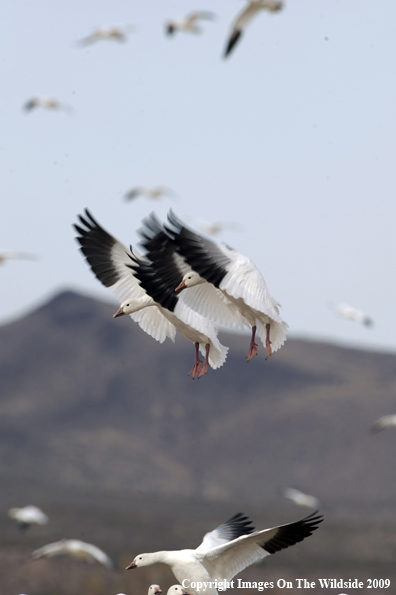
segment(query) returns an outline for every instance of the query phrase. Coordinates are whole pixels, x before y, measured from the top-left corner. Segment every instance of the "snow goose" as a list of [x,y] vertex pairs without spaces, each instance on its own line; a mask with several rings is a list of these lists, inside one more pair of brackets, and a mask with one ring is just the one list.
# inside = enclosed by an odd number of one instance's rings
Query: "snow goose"
[[4,263],[8,260],[14,259],[31,260],[37,260],[37,256],[35,254],[13,251],[3,251],[5,252],[0,252],[0,265]]
[[49,110],[62,110],[71,115],[72,109],[67,105],[54,98],[34,97],[28,101],[24,104],[23,109],[28,112],[32,111],[34,108],[39,107]]
[[339,303],[334,305],[335,312],[343,318],[357,322],[369,327],[373,325],[373,320],[361,311],[347,304],[343,303]]
[[[170,225],[166,227],[178,252],[192,270],[185,273],[180,284],[174,289],[178,291],[197,286],[203,287],[191,296],[188,304],[202,315],[225,327],[240,326],[240,321],[253,329],[247,358],[249,362],[257,353],[257,345],[255,341],[256,331],[266,348],[266,358],[281,347],[286,339],[287,325],[279,315],[279,303],[271,296],[260,272],[249,258],[238,253],[229,247],[214,242],[197,234],[189,229],[170,211],[168,217]],[[204,289],[206,284],[211,284],[215,290],[209,296]]]
[[23,530],[27,529],[30,525],[34,524],[43,525],[47,524],[49,519],[47,515],[39,508],[33,505],[29,505],[21,508],[11,508],[8,512],[8,517],[16,521],[21,529]]
[[371,427],[372,431],[374,432],[378,432],[385,429],[392,427],[396,427],[396,414],[390,414],[380,417]]
[[171,35],[178,31],[193,33],[201,33],[201,28],[197,25],[197,21],[205,19],[206,20],[212,20],[216,17],[213,13],[204,11],[195,11],[190,13],[183,19],[179,21],[169,21],[165,24],[166,34]]
[[[189,307],[180,296],[176,296],[172,285],[177,283],[180,276],[179,270],[174,266],[172,256],[174,249],[169,241],[165,242],[162,252],[157,255],[158,265],[143,257],[136,251],[129,250],[102,228],[86,209],[86,218],[79,217],[83,227],[74,225],[79,234],[77,240],[94,274],[105,286],[112,290],[123,303],[113,317],[128,315],[147,333],[161,343],[168,337],[174,342],[176,328],[189,340],[195,344],[195,358],[193,367],[189,374],[195,379],[207,373],[208,365],[215,369],[222,366],[226,359],[228,348],[220,344],[214,325]],[[160,229],[151,239],[151,243],[160,243],[162,235],[166,239],[165,233]],[[206,356],[203,365],[199,358],[199,350]]]
[[162,590],[158,584],[151,584],[148,590],[148,595],[160,595],[162,592]]
[[277,12],[283,8],[283,2],[276,0],[248,0],[248,4],[237,16],[233,24],[230,36],[227,45],[224,58],[228,56],[241,36],[244,30],[257,13],[262,10],[267,10],[271,12]]
[[181,586],[183,585],[174,585],[170,587],[167,592],[167,595],[192,595]]
[[121,28],[123,27],[108,27],[98,28],[93,31],[90,35],[84,38],[77,42],[79,46],[85,46],[90,45],[99,41],[108,40],[116,41],[121,43],[127,41],[128,33],[134,28],[131,26]]
[[324,518],[316,512],[299,521],[260,531],[255,531],[248,518],[239,513],[213,531],[205,535],[201,545],[195,550],[189,549],[177,551],[161,551],[153,553],[146,553],[136,556],[127,569],[131,569],[158,563],[163,563],[169,565],[176,577],[186,590],[193,595],[200,595],[206,586],[205,595],[217,595],[217,587],[221,590],[225,590],[229,581],[245,568],[267,556],[301,541],[312,534]]
[[176,194],[173,190],[165,186],[158,186],[154,187],[134,187],[124,195],[124,198],[129,201],[134,199],[140,196],[153,200],[158,200],[163,196],[167,196],[170,198],[175,198]]
[[79,560],[90,563],[94,563],[96,561],[108,568],[113,568],[113,562],[106,553],[96,546],[79,540],[71,539],[62,539],[60,541],[48,544],[32,552],[31,558],[35,560],[45,557],[52,557],[62,555],[68,555]]
[[296,505],[301,506],[317,509],[320,505],[319,500],[315,497],[304,493],[296,489],[292,488],[286,488],[284,492],[284,496],[289,499],[293,501]]

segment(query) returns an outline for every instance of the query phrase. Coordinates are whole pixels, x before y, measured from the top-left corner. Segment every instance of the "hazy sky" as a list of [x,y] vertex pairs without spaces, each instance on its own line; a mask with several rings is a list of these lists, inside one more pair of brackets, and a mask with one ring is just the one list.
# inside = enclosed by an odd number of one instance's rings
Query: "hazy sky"
[[[153,209],[163,219],[170,206],[188,223],[195,215],[209,220],[228,219],[241,223],[243,231],[225,231],[219,238],[250,257],[261,270],[273,296],[283,304],[282,314],[294,335],[329,339],[366,347],[396,349],[395,262],[395,107],[396,3],[392,0],[287,0],[283,12],[259,14],[228,59],[222,57],[232,20],[245,4],[240,0],[113,0],[109,2],[60,0],[55,3],[33,0],[15,3],[8,1],[0,24],[3,56],[0,67],[3,90],[1,94],[1,187],[0,248],[35,252],[40,258],[39,262],[11,261],[0,267],[0,323],[6,322],[34,308],[62,289],[70,288],[117,302],[92,274],[78,251],[71,225],[86,206],[118,240],[135,244],[141,219]],[[164,20],[182,16],[194,9],[210,10],[218,15],[214,22],[204,22],[202,35],[176,34],[172,39],[164,35]],[[113,24],[135,26],[126,44],[105,41],[82,49],[75,44],[96,27]],[[176,203],[166,198],[159,203],[141,198],[129,204],[122,197],[132,186],[164,184],[176,190],[180,198]],[[368,313],[376,323],[371,329],[337,318],[327,305],[330,301],[347,302]],[[22,109],[24,102],[35,96],[55,97],[73,107],[73,114],[38,109],[26,114]]]

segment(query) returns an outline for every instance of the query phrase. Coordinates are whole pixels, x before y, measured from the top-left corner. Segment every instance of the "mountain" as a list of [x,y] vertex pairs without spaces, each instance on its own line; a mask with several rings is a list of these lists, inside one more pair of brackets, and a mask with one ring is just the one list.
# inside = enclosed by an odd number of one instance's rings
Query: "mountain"
[[[2,481],[0,496],[0,595],[13,592],[34,595],[70,595],[79,592],[95,595],[139,590],[144,595],[150,583],[159,582],[165,589],[175,582],[170,572],[160,566],[127,573],[121,570],[138,552],[198,546],[203,534],[240,510],[250,515],[259,529],[299,519],[310,512],[286,500],[281,493],[288,485],[319,497],[326,521],[311,538],[244,572],[244,580],[284,580],[350,577],[396,580],[394,560],[396,490],[393,461],[396,433],[390,429],[375,435],[369,431],[373,421],[382,415],[396,412],[396,355],[365,351],[316,342],[291,339],[266,362],[261,344],[258,356],[246,363],[249,336],[220,333],[223,344],[231,346],[225,366],[194,382],[188,375],[194,356],[194,346],[182,337],[159,345],[128,318],[112,319],[117,307],[71,292],[63,292],[29,315],[0,328],[0,470]],[[98,544],[116,560],[116,571],[87,566],[72,560],[44,560],[33,563],[26,561],[32,549],[66,536]],[[46,527],[32,527],[22,536],[6,515],[8,507],[37,504],[51,517]],[[318,585],[311,595],[324,592]],[[249,588],[235,593],[249,595]],[[273,588],[274,595],[284,590]]]

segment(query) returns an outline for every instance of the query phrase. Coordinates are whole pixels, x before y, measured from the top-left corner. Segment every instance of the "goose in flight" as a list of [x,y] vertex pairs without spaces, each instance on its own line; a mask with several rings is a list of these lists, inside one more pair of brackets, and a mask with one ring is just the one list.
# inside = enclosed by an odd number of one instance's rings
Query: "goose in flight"
[[195,11],[190,13],[183,19],[179,21],[169,21],[165,24],[166,34],[171,35],[178,31],[192,33],[196,34],[201,33],[201,28],[196,24],[200,20],[212,20],[216,17],[213,13],[204,11]]
[[226,48],[224,57],[228,56],[240,38],[243,32],[252,19],[262,10],[267,10],[270,12],[275,12],[280,11],[283,7],[283,2],[276,0],[248,0],[248,4],[237,16],[233,24],[230,36]]
[[34,524],[43,525],[47,524],[49,519],[47,515],[39,508],[33,505],[29,505],[21,508],[11,508],[8,512],[8,517],[16,521],[21,529],[23,530],[27,529],[30,525]]
[[23,109],[27,112],[31,112],[34,108],[39,107],[49,110],[62,110],[71,115],[72,111],[71,107],[65,104],[54,98],[34,97],[24,104]]
[[106,553],[96,546],[79,540],[71,539],[62,539],[60,541],[48,544],[32,552],[31,558],[35,560],[45,557],[52,557],[62,555],[68,555],[79,560],[89,563],[99,562],[99,563],[108,568],[113,568],[113,562]]
[[[147,241],[142,243],[147,251],[146,257],[141,256],[136,250],[128,249],[101,227],[86,209],[85,217],[79,216],[82,226],[74,226],[79,235],[76,239],[80,244],[82,252],[96,277],[117,296],[122,303],[114,317],[128,314],[147,333],[161,343],[168,337],[174,342],[176,329],[195,345],[195,355],[194,364],[189,374],[194,379],[203,376],[208,370],[208,365],[215,369],[223,365],[226,359],[228,348],[220,344],[214,325],[189,307],[183,299],[175,295],[173,284],[177,283],[180,276],[179,269],[175,268],[173,258],[174,248],[168,241],[158,252],[156,246],[162,246],[165,235],[159,225],[153,230],[146,228]],[[199,351],[205,355],[203,365],[199,357]]]
[[289,499],[293,501],[296,505],[301,506],[317,509],[320,505],[319,500],[315,497],[304,493],[296,489],[292,488],[286,488],[284,492],[284,496]]
[[[252,334],[247,358],[248,362],[257,354],[256,331],[266,349],[266,358],[281,347],[285,341],[288,326],[279,315],[279,304],[270,294],[261,273],[249,258],[226,246],[221,245],[199,235],[188,228],[170,211],[168,218],[170,225],[165,228],[180,255],[191,270],[184,274],[180,283],[175,289],[176,292],[196,287],[196,291],[189,296],[187,304],[203,316],[222,326],[234,328],[244,325],[252,328]],[[208,285],[212,286],[209,294]]]
[[200,230],[209,235],[217,235],[224,230],[228,229],[237,230],[241,230],[241,225],[235,222],[229,221],[216,221],[210,222],[200,218],[196,220],[196,225]]
[[225,590],[226,583],[245,568],[269,555],[302,541],[316,530],[323,517],[316,512],[299,521],[260,531],[256,531],[251,525],[251,521],[241,513],[236,515],[210,533],[206,534],[200,546],[194,550],[188,549],[177,551],[160,551],[152,553],[145,553],[137,555],[126,569],[131,569],[151,565],[157,563],[163,563],[169,565],[177,579],[191,595],[202,595],[202,589],[197,588],[197,583],[206,584],[205,595],[217,595],[217,590],[213,584],[216,580],[220,590]]
[[28,260],[37,260],[37,256],[34,254],[22,252],[12,251],[3,251],[5,252],[0,252],[0,265],[4,264],[7,260],[15,259]]
[[154,200],[158,200],[163,196],[167,196],[170,198],[175,198],[176,194],[173,190],[165,186],[158,186],[154,187],[134,187],[124,195],[124,198],[129,201],[134,199],[140,196],[143,196],[148,199]]
[[380,417],[371,427],[372,431],[374,432],[378,432],[385,429],[392,427],[396,427],[396,414],[390,414]]
[[98,28],[93,31],[90,35],[84,38],[77,42],[79,46],[85,46],[90,45],[99,41],[107,40],[116,41],[121,43],[127,41],[128,33],[134,29],[131,25],[127,27],[108,27]]
[[343,303],[338,303],[340,304],[335,304],[334,308],[336,313],[343,318],[357,322],[369,327],[374,324],[371,318],[361,311],[347,304]]

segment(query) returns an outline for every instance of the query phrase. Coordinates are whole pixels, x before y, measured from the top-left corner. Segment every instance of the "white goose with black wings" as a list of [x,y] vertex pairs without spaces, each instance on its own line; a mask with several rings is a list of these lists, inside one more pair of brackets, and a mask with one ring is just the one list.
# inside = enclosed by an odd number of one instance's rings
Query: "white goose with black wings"
[[[188,339],[195,343],[196,355],[193,368],[189,374],[194,377],[206,373],[208,364],[215,369],[224,364],[228,350],[218,340],[216,330],[212,323],[183,303],[175,293],[172,285],[181,277],[178,270],[165,265],[174,250],[169,242],[167,248],[162,255],[164,262],[160,268],[166,271],[161,274],[153,267],[152,263],[135,250],[129,249],[104,230],[86,209],[84,217],[78,216],[82,225],[73,225],[78,233],[77,240],[81,246],[81,250],[97,278],[123,302],[116,315],[130,314],[132,319],[147,333],[161,343],[168,337],[174,342],[176,328]],[[206,356],[202,367],[198,356],[198,349]],[[171,278],[171,284],[165,280],[164,276]]]
[[[248,518],[240,513],[210,533],[206,534],[200,546],[194,550],[190,549],[175,551],[162,551],[138,555],[126,569],[130,569],[160,563],[169,565],[179,582],[193,595],[199,595],[203,592],[197,590],[196,583],[222,582],[225,587],[225,581],[229,582],[237,574],[247,567],[269,555],[302,541],[316,530],[324,518],[316,512],[299,521],[260,531],[255,531]],[[206,584],[205,595],[217,595],[217,589],[212,585]]]
[[[258,353],[255,339],[256,331],[266,349],[266,358],[281,347],[285,343],[288,326],[281,318],[279,312],[280,304],[271,296],[261,273],[249,258],[224,245],[219,244],[190,230],[170,211],[168,217],[170,226],[165,227],[175,245],[177,251],[192,270],[186,273],[176,289],[180,290],[194,287],[196,292],[189,297],[188,304],[202,315],[216,323],[228,327],[243,324],[252,328],[252,336],[247,356],[248,361]],[[215,290],[208,296],[205,288],[210,283]]]

